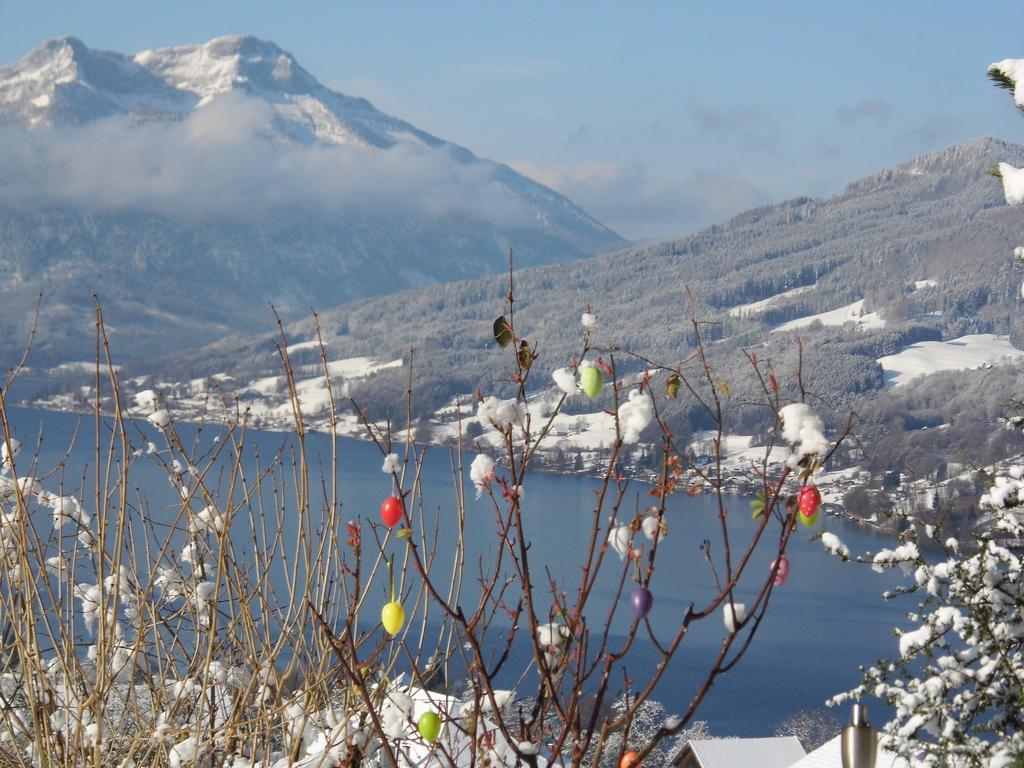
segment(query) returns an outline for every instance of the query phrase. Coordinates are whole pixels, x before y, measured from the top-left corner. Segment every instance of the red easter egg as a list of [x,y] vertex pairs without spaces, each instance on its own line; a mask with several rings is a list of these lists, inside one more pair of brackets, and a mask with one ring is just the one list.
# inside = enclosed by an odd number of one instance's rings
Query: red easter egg
[[626,750],[621,757],[619,764],[619,768],[640,768],[638,757],[639,753],[634,750]]
[[821,495],[817,488],[812,485],[805,485],[800,491],[798,497],[798,508],[803,516],[809,518],[815,517],[822,500]]
[[384,500],[381,506],[381,517],[385,525],[389,527],[393,527],[402,519],[404,512],[404,505],[402,499],[396,496],[390,496]]

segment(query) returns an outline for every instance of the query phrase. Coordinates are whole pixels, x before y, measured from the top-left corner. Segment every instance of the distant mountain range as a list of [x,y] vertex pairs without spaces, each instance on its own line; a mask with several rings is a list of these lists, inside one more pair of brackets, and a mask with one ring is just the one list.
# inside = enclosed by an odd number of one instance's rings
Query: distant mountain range
[[627,242],[561,195],[511,170],[375,109],[368,101],[328,89],[272,42],[235,35],[196,45],[141,52],[133,56],[94,50],[72,37],[45,42],[14,64],[0,68],[0,262],[3,352],[10,358],[22,342],[38,292],[45,294],[36,360],[53,363],[81,357],[91,347],[93,290],[103,300],[118,353],[126,358],[183,349],[267,325],[269,300],[290,317],[357,298],[505,270],[508,248],[514,248],[520,266],[562,262],[622,248]]

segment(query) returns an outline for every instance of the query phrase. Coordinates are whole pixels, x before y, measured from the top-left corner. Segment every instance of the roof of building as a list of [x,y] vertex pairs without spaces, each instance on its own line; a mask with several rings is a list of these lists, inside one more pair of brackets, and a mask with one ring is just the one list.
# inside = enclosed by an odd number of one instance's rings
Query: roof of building
[[761,768],[789,768],[796,761],[803,757],[805,753],[798,739],[794,735],[784,737],[754,738],[697,739],[689,741],[677,761],[692,751],[702,768],[744,768],[750,766]]
[[[841,733],[817,749],[810,752],[806,756],[789,766],[789,768],[842,768],[841,749]],[[876,768],[909,768],[909,763],[881,747],[879,747],[876,764]]]

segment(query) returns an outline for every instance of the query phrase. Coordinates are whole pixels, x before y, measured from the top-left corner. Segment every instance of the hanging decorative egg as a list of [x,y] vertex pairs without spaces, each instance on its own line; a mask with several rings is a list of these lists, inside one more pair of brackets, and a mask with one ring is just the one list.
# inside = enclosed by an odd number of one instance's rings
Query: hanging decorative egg
[[603,377],[601,371],[595,366],[591,365],[580,369],[580,386],[583,391],[589,398],[594,399],[600,394],[603,384]]
[[402,519],[404,512],[404,505],[402,499],[397,496],[390,496],[383,501],[381,507],[381,517],[384,524],[390,528],[396,525]]
[[396,601],[390,601],[383,606],[381,613],[381,621],[387,633],[393,636],[397,635],[401,630],[404,623],[405,615],[404,609],[400,603]]
[[649,613],[653,604],[653,595],[647,588],[640,586],[633,591],[630,599],[632,611],[637,619],[644,619]]
[[785,584],[789,577],[790,573],[790,562],[787,556],[784,554],[772,561],[769,568],[770,572],[776,569],[776,562],[778,562],[778,567],[775,572],[774,583],[775,586],[781,586]]
[[813,526],[817,523],[819,515],[816,510],[812,515],[808,516],[804,515],[801,511],[797,516],[802,524],[809,527]]
[[815,515],[822,501],[820,491],[813,485],[806,485],[800,489],[798,497],[798,506],[801,513],[805,516],[810,517]]
[[434,711],[427,711],[419,718],[418,725],[418,730],[423,739],[429,743],[434,742],[440,734],[442,723],[440,718]]
[[621,757],[619,764],[619,768],[641,768],[639,764],[639,753],[635,750],[626,750]]

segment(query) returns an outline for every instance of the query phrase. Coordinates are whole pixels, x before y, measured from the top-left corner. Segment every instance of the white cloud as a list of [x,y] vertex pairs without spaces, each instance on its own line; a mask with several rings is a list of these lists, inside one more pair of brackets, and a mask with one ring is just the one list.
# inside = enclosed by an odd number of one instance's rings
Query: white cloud
[[514,163],[516,170],[566,195],[592,215],[627,238],[641,239],[666,238],[687,233],[699,228],[721,222],[742,211],[769,202],[768,196],[748,181],[700,170],[690,172],[684,177],[671,178],[653,171],[641,162],[625,165],[605,162],[588,161],[583,163],[544,165],[528,162]]
[[225,215],[253,218],[301,208],[333,213],[349,211],[394,212],[437,217],[452,213],[480,216],[497,223],[523,223],[528,213],[492,175],[487,164],[459,164],[446,149],[430,149],[411,140],[386,150],[365,151],[351,146],[305,145],[283,141],[278,116],[268,104],[241,96],[228,94],[179,121],[138,123],[118,116],[81,127],[31,133],[15,127],[0,129],[0,204],[28,207],[65,205],[89,211],[136,210],[197,219]]

